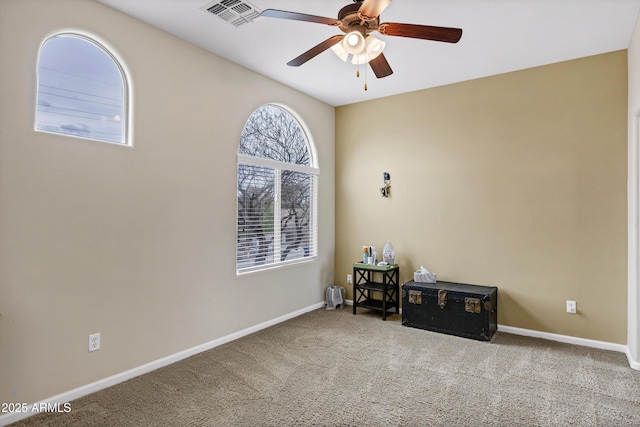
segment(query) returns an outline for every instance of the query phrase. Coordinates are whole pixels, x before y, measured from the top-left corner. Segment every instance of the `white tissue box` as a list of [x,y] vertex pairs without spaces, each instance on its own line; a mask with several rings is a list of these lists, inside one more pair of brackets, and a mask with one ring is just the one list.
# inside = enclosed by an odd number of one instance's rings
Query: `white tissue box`
[[436,283],[437,279],[435,273],[422,273],[419,269],[419,271],[414,272],[414,282],[432,283]]

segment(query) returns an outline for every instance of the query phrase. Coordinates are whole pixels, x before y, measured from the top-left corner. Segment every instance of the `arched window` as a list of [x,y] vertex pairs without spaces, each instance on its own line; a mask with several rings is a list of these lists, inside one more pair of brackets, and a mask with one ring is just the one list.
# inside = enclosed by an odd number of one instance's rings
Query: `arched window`
[[313,163],[311,146],[299,122],[285,108],[267,103],[252,113],[242,131],[238,152],[237,215],[237,238],[236,265],[238,274],[308,260],[316,257],[317,251],[316,237],[317,231],[316,211],[318,170]]
[[127,117],[128,92],[127,83],[122,67],[110,52],[96,41],[81,35],[69,33],[61,33],[47,39],[40,48],[37,72],[38,80],[35,130],[49,132],[121,144],[129,144]]

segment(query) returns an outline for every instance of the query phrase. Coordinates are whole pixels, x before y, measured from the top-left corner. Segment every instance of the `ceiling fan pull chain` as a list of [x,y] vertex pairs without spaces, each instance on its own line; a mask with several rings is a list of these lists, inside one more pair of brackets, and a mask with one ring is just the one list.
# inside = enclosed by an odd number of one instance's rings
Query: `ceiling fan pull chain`
[[366,91],[368,90],[367,81],[367,63],[368,65],[367,57],[367,53],[365,50],[364,56],[365,60],[364,65],[364,81],[365,79],[364,86],[364,91]]

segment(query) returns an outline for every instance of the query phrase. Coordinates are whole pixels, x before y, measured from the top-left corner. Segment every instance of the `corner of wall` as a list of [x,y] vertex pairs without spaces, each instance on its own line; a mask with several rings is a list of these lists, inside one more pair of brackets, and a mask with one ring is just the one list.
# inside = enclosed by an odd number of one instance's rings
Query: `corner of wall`
[[640,220],[639,209],[639,199],[638,195],[640,191],[639,168],[640,124],[640,118],[638,114],[631,114],[632,109],[631,100],[632,94],[630,90],[629,97],[630,101],[628,157],[628,231],[628,269],[627,279],[628,283],[627,302],[628,317],[627,338],[627,356],[631,367],[640,370],[640,354],[638,346],[639,336],[638,323],[640,323],[638,298],[639,278],[638,271],[640,267],[638,257],[640,252],[638,248],[639,242],[639,224]]
[[639,228],[640,218],[639,200],[640,186],[639,172],[640,166],[639,158],[640,144],[640,75],[640,29],[638,24],[640,20],[640,14],[636,19],[636,24],[629,42],[628,55],[628,174],[627,184],[628,228],[628,272],[627,276],[628,286],[628,304],[627,357],[632,368],[640,370],[640,310],[639,288],[640,250],[639,252],[640,232]]

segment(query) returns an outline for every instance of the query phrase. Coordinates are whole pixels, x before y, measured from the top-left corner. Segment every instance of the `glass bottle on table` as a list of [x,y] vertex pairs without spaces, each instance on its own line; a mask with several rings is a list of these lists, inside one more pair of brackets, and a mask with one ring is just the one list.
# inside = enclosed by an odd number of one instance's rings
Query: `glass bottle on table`
[[385,245],[383,249],[383,261],[388,263],[390,265],[395,264],[395,259],[396,253],[390,241],[388,240]]

